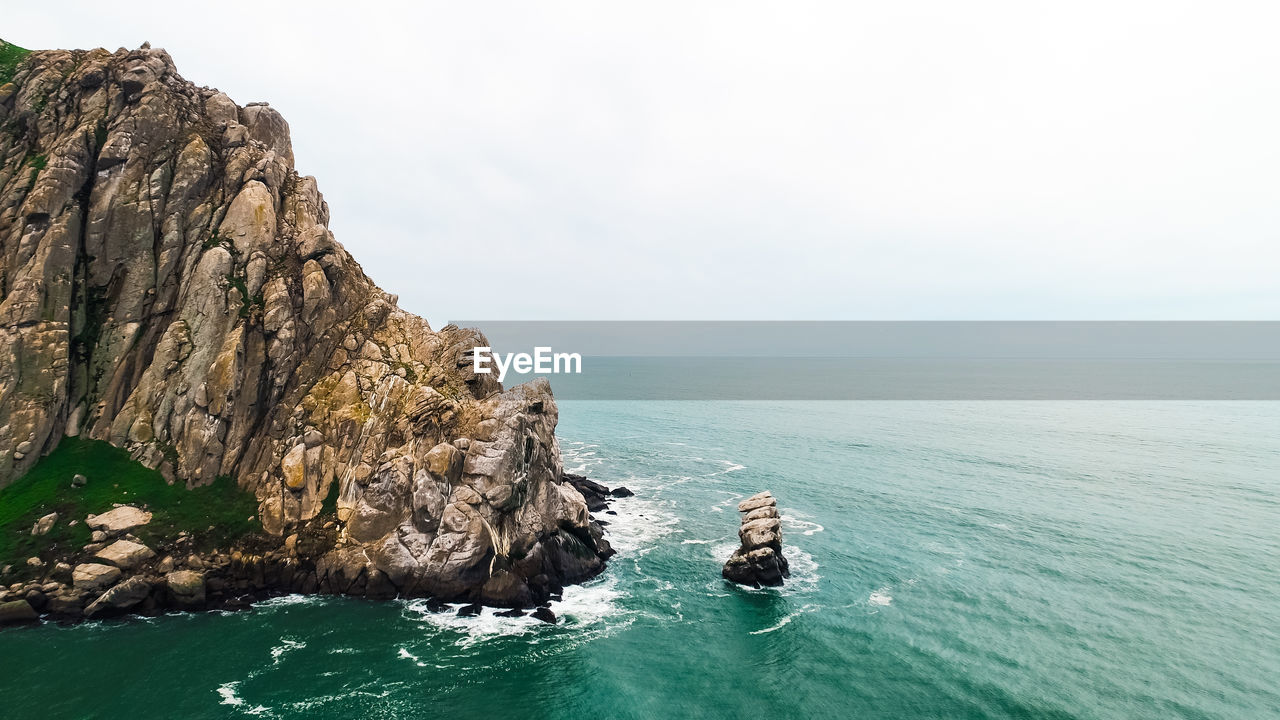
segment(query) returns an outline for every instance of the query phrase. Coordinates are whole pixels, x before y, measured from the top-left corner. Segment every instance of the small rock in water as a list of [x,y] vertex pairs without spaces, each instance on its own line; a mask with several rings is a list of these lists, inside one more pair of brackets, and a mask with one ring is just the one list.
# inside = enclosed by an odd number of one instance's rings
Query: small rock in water
[[494,613],[498,617],[508,617],[513,618],[518,617],[522,617],[526,614],[520,608],[513,608],[511,609]]
[[548,608],[544,607],[539,607],[532,612],[532,617],[549,624],[556,624],[558,619],[554,612]]
[[611,491],[612,497],[619,498],[632,497],[635,493],[624,486],[619,486]]
[[83,487],[87,484],[87,478],[82,474],[77,473],[73,477],[70,485],[74,488],[78,488]]
[[480,615],[482,609],[481,605],[473,603],[458,609],[457,613],[458,617],[476,616]]

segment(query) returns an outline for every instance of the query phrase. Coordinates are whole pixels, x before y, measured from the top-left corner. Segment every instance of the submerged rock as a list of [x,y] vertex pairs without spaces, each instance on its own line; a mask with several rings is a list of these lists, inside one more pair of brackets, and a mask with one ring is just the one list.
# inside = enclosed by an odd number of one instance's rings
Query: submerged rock
[[782,553],[780,520],[776,508],[776,501],[769,491],[763,491],[741,502],[737,509],[743,513],[739,534],[741,544],[724,565],[722,575],[726,580],[755,587],[783,585],[783,578],[789,577],[789,565]]

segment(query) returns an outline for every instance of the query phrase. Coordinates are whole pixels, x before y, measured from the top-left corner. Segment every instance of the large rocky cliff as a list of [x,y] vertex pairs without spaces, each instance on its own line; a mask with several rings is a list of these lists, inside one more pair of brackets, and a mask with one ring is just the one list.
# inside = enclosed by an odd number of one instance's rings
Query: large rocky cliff
[[[139,50],[43,51],[25,56],[0,95],[0,487],[19,477],[68,435],[109,441],[174,482],[196,488],[228,475],[257,498],[263,534],[293,552],[297,534],[336,494],[336,537],[313,556],[314,584],[338,592],[420,595],[518,605],[545,597],[549,588],[595,575],[603,566],[584,498],[561,477],[554,400],[545,381],[505,390],[490,376],[471,373],[469,352],[485,342],[477,332],[450,326],[436,332],[375,285],[326,228],[329,212],[314,179],[295,173],[288,124],[265,103],[240,107],[226,95],[183,80],[166,51],[145,47]],[[431,263],[429,247],[414,262]]]

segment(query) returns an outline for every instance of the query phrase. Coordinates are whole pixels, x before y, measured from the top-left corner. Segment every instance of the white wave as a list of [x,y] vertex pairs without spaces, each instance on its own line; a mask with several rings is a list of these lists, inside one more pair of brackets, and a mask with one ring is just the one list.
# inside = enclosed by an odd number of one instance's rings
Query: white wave
[[676,532],[680,519],[665,502],[641,497],[628,497],[615,501],[611,508],[618,514],[608,517],[609,524],[606,528],[606,538],[620,556],[646,552],[661,538]]
[[783,552],[788,561],[791,576],[781,590],[785,594],[795,594],[808,593],[816,591],[822,576],[819,572],[819,564],[807,551],[793,544],[789,547],[784,545]]
[[788,614],[781,619],[778,623],[770,627],[750,632],[751,635],[757,635],[769,633],[779,630],[789,624],[793,619],[806,612],[813,610],[817,607],[807,603],[798,610]]
[[240,684],[240,681],[231,681],[223,684],[216,689],[221,698],[221,704],[235,706],[243,705],[244,700],[238,696],[237,689]]
[[289,638],[281,638],[281,644],[272,648],[270,652],[274,664],[278,664],[280,660],[285,654],[294,650],[306,647],[306,642],[296,640]]
[[702,545],[709,544],[715,541],[712,540],[697,539],[686,539],[681,542],[682,545],[698,544]]
[[889,587],[883,587],[871,593],[868,598],[868,603],[872,605],[881,606],[889,606],[893,599],[889,592]]
[[298,605],[308,605],[323,602],[324,598],[319,595],[290,594],[274,597],[253,603],[252,606],[256,608],[267,608]]
[[409,660],[413,662],[419,667],[426,667],[427,663],[423,662],[416,656],[411,653],[404,647],[398,647],[398,658]]
[[825,530],[823,526],[816,522],[799,518],[791,514],[782,514],[781,518],[784,535],[788,533],[797,533],[806,536],[811,536]]
[[[465,605],[458,603],[449,605],[449,610],[438,612],[429,611],[425,600],[412,600],[405,603],[406,611],[416,614],[420,620],[438,629],[455,632],[461,635],[456,643],[459,648],[468,648],[478,643],[497,637],[510,637],[536,633],[553,627],[527,614],[521,617],[509,617],[496,615],[503,610],[485,607],[477,616],[458,616],[456,611]],[[550,602],[550,608],[560,621],[555,627],[571,629],[595,628],[612,616],[622,613],[617,601],[622,595],[616,588],[617,577],[610,577],[590,584],[565,587],[562,600]],[[407,650],[400,648],[400,657],[418,662],[418,658],[409,655]]]
[[603,459],[598,457],[594,449],[599,447],[595,444],[591,444],[578,441],[561,442],[561,457],[566,473],[588,475],[590,468],[603,464]]
[[721,540],[709,548],[710,555],[718,562],[722,564],[740,547],[741,543],[737,540],[727,541]]

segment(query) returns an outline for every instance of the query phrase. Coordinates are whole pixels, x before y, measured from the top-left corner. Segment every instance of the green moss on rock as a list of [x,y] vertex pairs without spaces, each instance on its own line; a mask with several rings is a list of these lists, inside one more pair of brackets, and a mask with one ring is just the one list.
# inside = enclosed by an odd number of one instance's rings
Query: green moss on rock
[[0,85],[10,82],[14,77],[18,65],[31,51],[12,44],[0,39]]

